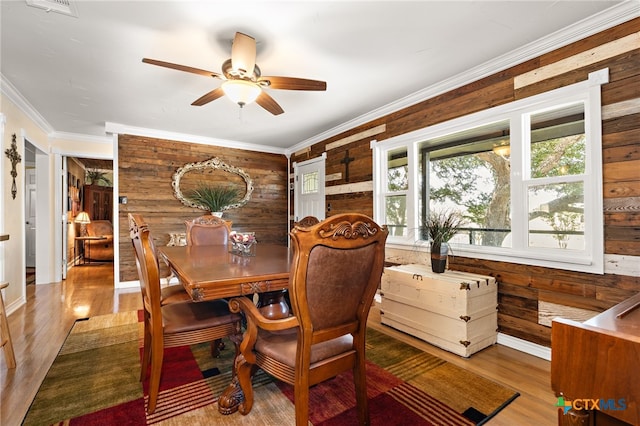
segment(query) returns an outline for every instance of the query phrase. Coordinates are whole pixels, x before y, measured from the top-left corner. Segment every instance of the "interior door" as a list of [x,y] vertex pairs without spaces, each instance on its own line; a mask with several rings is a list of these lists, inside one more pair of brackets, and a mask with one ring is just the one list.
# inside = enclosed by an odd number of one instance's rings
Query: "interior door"
[[294,177],[295,181],[294,198],[294,221],[297,221],[307,216],[314,216],[321,220],[325,220],[325,156],[299,163],[294,163]]
[[25,179],[26,183],[25,192],[25,206],[26,218],[25,229],[26,241],[25,245],[26,253],[26,267],[36,267],[36,252],[35,248],[36,236],[36,168],[29,168],[25,170]]
[[68,199],[69,193],[68,188],[67,161],[67,157],[60,157],[59,169],[61,174],[60,176],[61,188],[61,196],[60,211],[59,211],[61,220],[60,223],[61,228],[62,256],[61,260],[62,264],[61,276],[64,281],[67,276],[68,254],[68,230],[69,222],[68,211],[70,207],[70,203]]

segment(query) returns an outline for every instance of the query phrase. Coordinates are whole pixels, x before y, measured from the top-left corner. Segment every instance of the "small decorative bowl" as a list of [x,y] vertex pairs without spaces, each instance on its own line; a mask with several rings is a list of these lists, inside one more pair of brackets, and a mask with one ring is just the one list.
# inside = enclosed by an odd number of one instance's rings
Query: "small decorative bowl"
[[255,238],[255,232],[247,232],[241,233],[234,231],[232,231],[229,236],[229,252],[233,254],[247,257],[256,255],[256,246],[257,242]]

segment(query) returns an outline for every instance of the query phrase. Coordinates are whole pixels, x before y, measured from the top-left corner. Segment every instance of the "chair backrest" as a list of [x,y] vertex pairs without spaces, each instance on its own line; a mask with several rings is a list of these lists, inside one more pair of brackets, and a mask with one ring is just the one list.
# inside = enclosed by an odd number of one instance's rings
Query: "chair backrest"
[[194,219],[185,221],[186,229],[186,239],[187,245],[216,245],[227,244],[231,230],[232,222],[223,220],[224,219],[211,215],[205,215]]
[[129,221],[130,235],[135,253],[136,265],[139,277],[145,315],[150,315],[154,326],[161,330],[162,329],[161,302],[161,291],[160,282],[159,265],[154,244],[147,224],[140,214],[132,214],[128,214]]
[[294,223],[294,226],[303,227],[309,227],[317,224],[320,222],[318,218],[314,216],[305,216],[305,217],[298,221]]
[[303,339],[313,344],[332,339],[349,333],[364,335],[367,317],[381,278],[384,264],[385,244],[388,233],[386,226],[381,227],[365,214],[339,214],[331,217],[313,226],[304,228],[296,227],[290,233],[294,251],[294,257],[290,275],[290,298],[293,310],[300,323],[302,333],[312,333],[311,339]]

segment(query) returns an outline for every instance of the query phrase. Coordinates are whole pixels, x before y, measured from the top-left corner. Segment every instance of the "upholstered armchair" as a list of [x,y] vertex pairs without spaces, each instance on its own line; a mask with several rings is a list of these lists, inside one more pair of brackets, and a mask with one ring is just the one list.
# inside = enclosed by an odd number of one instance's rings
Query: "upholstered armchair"
[[272,320],[265,318],[249,298],[235,298],[230,301],[231,312],[242,311],[246,317],[247,326],[241,346],[241,355],[237,361],[237,378],[245,398],[238,408],[241,414],[249,415],[253,404],[252,375],[258,367],[278,379],[294,386],[296,426],[308,425],[309,406],[309,387],[333,377],[346,370],[352,370],[360,424],[368,424],[369,417],[366,393],[365,350],[366,322],[383,270],[385,244],[388,233],[386,227],[381,227],[368,217],[360,214],[343,214],[333,216],[311,227],[295,227],[291,232],[294,256],[290,274],[289,293],[294,315],[284,319]]
[[106,239],[94,240],[89,240],[85,241],[85,255],[88,256],[86,260],[101,261],[113,261],[114,257],[114,250],[113,227],[111,222],[107,220],[94,220],[87,224],[87,234],[90,236],[101,236],[106,237]]

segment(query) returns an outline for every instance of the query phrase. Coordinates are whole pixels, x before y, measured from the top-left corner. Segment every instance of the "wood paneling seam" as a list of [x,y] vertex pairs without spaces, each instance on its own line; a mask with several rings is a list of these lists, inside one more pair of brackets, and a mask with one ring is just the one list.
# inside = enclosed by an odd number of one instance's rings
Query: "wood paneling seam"
[[325,146],[325,150],[328,151],[362,139],[382,133],[386,131],[386,125],[382,124],[373,128],[365,130],[356,134],[352,135],[336,141],[329,143]]
[[640,211],[640,197],[626,197],[624,198],[609,198],[604,200],[603,209],[605,213],[612,212],[635,212]]
[[362,182],[340,185],[325,187],[325,195],[332,195],[352,193],[359,192],[369,192],[373,191],[373,181],[368,181]]
[[602,109],[602,119],[604,120],[624,116],[633,114],[640,113],[640,98],[636,98],[612,104],[603,106]]
[[559,75],[568,72],[599,62],[630,51],[636,49],[640,49],[640,32],[636,32],[625,37],[603,44],[599,46],[536,69],[520,75],[514,78],[514,89],[518,89]]

